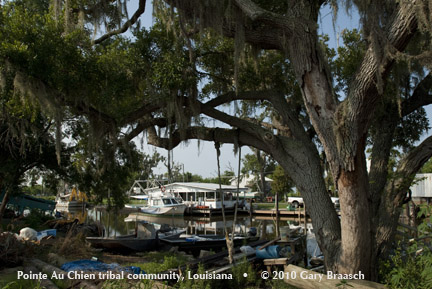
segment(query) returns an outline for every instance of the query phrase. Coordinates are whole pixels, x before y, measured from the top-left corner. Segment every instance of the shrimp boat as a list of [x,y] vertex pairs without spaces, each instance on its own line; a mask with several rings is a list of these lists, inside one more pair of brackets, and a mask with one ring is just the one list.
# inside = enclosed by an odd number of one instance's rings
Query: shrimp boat
[[141,195],[131,196],[131,198],[139,199],[140,200],[147,199],[148,204],[146,206],[126,205],[124,207],[139,209],[142,213],[152,215],[172,216],[183,215],[186,209],[186,205],[182,203],[181,199],[174,197],[171,193],[165,192],[161,190],[161,191],[147,195]]

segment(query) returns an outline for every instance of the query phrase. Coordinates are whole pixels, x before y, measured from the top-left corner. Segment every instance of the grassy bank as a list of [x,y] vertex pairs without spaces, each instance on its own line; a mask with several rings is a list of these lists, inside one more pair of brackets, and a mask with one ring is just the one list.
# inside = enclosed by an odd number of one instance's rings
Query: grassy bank
[[[274,201],[273,203],[255,203],[253,204],[256,210],[257,209],[264,209],[262,210],[269,209],[276,209]],[[288,203],[282,202],[284,203],[279,203],[279,209],[286,209],[288,205]]]

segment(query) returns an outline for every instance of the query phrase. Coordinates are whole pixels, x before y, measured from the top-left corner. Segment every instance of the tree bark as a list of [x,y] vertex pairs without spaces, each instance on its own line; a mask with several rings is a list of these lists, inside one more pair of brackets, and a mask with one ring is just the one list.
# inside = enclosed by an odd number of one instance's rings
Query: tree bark
[[361,271],[367,280],[372,276],[371,267],[371,258],[372,246],[370,217],[369,186],[364,153],[364,146],[360,146],[355,159],[355,169],[350,171],[342,170],[338,183],[341,213],[342,246],[340,259],[338,263],[338,273],[351,273]]
[[[7,204],[9,200],[9,191],[10,190],[6,189],[4,191],[5,194],[4,194],[2,202],[0,208],[0,233],[2,230],[2,221],[3,217],[6,207]],[[1,189],[1,185],[0,187]]]

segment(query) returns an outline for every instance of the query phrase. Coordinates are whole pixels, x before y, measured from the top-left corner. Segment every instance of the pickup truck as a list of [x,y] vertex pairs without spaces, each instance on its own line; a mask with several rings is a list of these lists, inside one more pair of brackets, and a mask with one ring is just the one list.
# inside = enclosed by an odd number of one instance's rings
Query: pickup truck
[[[288,202],[292,207],[296,208],[300,207],[304,207],[304,202],[302,197],[288,197]],[[338,208],[340,207],[339,198],[335,197],[331,197],[331,200],[336,208]]]

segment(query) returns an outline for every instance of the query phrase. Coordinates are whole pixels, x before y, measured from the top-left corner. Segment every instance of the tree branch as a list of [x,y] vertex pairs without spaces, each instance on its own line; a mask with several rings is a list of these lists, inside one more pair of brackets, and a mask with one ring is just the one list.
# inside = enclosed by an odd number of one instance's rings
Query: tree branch
[[139,120],[135,128],[124,136],[123,140],[127,142],[131,141],[131,140],[137,136],[145,130],[150,127],[156,126],[161,127],[166,127],[168,123],[168,121],[164,118],[149,118],[151,119]]
[[278,143],[275,135],[270,131],[258,125],[242,119],[232,116],[220,111],[215,109],[212,107],[201,104],[201,112],[213,118],[221,121],[234,127],[236,127],[247,133],[256,137],[262,141],[266,143],[271,147],[276,147]]
[[69,100],[60,92],[47,85],[41,80],[30,77],[26,74],[18,70],[15,75],[14,81],[14,85],[19,88],[21,93],[31,96],[35,99],[39,101],[42,106],[46,105],[47,99],[54,100],[54,106],[66,105],[70,107],[74,110],[79,114],[88,116],[103,122],[107,124],[113,124],[115,127],[116,121],[112,117],[98,110],[97,109],[81,100]]
[[432,94],[430,93],[432,86],[432,77],[429,73],[417,86],[414,91],[411,97],[405,100],[402,104],[402,117],[406,116],[413,112],[419,108],[426,105],[432,104]]
[[132,123],[148,115],[153,112],[155,112],[160,109],[166,106],[167,101],[163,99],[157,98],[159,99],[153,99],[143,102],[143,104],[138,108],[133,111],[126,116],[120,121],[118,122],[122,125],[126,125],[130,123]]
[[[285,33],[290,34],[293,32],[293,26],[294,28],[293,22],[288,20],[291,17],[287,16],[283,16],[279,14],[271,12],[260,7],[256,4],[250,0],[235,0],[235,5],[250,19],[254,22],[259,22],[266,23],[274,27],[283,29]],[[300,21],[297,18],[296,21]]]
[[418,146],[410,151],[400,162],[395,174],[396,177],[395,180],[388,185],[389,187],[386,191],[392,192],[389,198],[394,204],[395,208],[399,207],[401,201],[405,195],[413,181],[415,177],[415,175],[426,162],[431,158],[432,154],[432,136],[429,136]]
[[[394,61],[394,54],[377,55],[377,53],[371,44],[365,55],[361,64],[350,87],[349,97],[346,99],[351,111],[358,112],[350,116],[353,123],[359,123],[358,120],[367,116],[370,121],[371,113],[377,100],[381,94],[380,92],[383,88],[378,84],[382,81],[378,78],[384,78],[389,72]],[[417,26],[416,13],[416,5],[418,1],[401,1],[391,23],[386,27],[387,43],[392,49],[399,51],[403,51],[414,34]],[[364,134],[368,126],[366,121],[362,126],[357,129],[360,133]]]
[[265,91],[249,91],[239,92],[237,93],[233,91],[220,95],[205,103],[206,106],[216,107],[223,104],[233,101],[238,100],[254,100],[256,101],[269,100],[272,95],[276,94],[283,97],[283,95],[281,92],[273,90],[267,90]]
[[94,40],[93,44],[100,44],[100,43],[114,35],[120,34],[126,32],[129,28],[131,26],[137,21],[140,16],[144,13],[145,9],[146,0],[139,0],[139,6],[135,13],[134,14],[129,20],[124,23],[122,27],[116,30],[111,31],[103,35],[99,38],[95,40]]
[[148,137],[148,142],[149,144],[169,150],[174,148],[179,145],[182,141],[190,139],[198,139],[208,141],[215,141],[223,143],[229,143],[253,146],[266,151],[269,149],[266,145],[244,131],[236,129],[215,128],[199,127],[190,127],[181,133],[178,129],[168,138],[163,138],[158,136],[155,127],[151,127],[147,129]]

